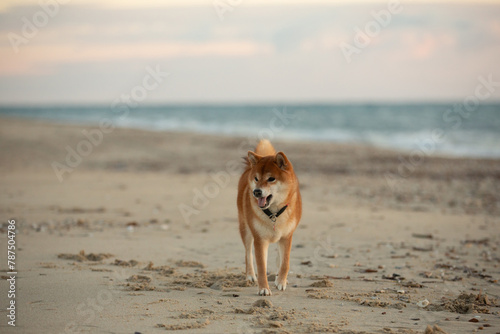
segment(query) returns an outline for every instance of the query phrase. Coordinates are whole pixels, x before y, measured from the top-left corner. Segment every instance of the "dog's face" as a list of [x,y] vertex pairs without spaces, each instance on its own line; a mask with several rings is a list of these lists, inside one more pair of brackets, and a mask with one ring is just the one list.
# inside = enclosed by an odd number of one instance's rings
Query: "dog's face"
[[248,152],[248,159],[251,169],[249,176],[250,189],[258,205],[262,209],[266,209],[275,203],[280,203],[285,200],[288,194],[289,185],[292,176],[291,169],[291,165],[284,153],[280,152],[273,156],[262,157],[252,152]]

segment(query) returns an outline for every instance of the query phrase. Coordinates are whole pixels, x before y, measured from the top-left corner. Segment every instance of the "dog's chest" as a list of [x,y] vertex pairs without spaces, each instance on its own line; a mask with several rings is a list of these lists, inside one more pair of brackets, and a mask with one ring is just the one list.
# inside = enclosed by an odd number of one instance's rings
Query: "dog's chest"
[[289,221],[289,219],[279,218],[274,223],[266,216],[261,219],[255,219],[253,223],[255,230],[259,235],[262,238],[272,243],[279,241],[283,236],[288,236],[292,231],[294,225],[293,221]]

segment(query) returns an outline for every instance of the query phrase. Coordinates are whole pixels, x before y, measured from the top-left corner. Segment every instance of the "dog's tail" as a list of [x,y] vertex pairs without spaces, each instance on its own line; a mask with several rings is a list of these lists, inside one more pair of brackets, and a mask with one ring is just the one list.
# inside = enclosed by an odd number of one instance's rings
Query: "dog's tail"
[[277,153],[276,152],[270,141],[266,139],[262,139],[258,144],[256,147],[255,152],[257,154],[261,156],[267,156],[274,155]]

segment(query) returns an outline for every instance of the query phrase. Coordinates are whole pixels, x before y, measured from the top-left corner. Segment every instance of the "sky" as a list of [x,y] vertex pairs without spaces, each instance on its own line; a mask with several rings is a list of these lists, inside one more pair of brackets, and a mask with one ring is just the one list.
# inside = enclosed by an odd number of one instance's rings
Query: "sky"
[[[0,104],[110,104],[119,97],[146,91],[141,97],[141,103],[293,103],[440,102],[461,101],[474,94],[481,77],[500,82],[500,1],[395,1],[316,1],[278,0],[273,2],[257,0],[170,0],[117,1],[45,0],[40,3],[30,0],[3,0],[0,10]],[[166,73],[157,83],[148,78],[154,70]],[[486,102],[500,102],[499,86]]]

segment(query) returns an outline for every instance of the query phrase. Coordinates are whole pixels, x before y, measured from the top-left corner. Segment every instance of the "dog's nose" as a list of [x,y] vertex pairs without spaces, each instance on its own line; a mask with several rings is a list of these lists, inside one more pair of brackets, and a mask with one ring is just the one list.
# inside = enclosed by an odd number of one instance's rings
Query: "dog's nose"
[[262,190],[260,189],[256,189],[253,191],[253,195],[256,197],[262,197]]

